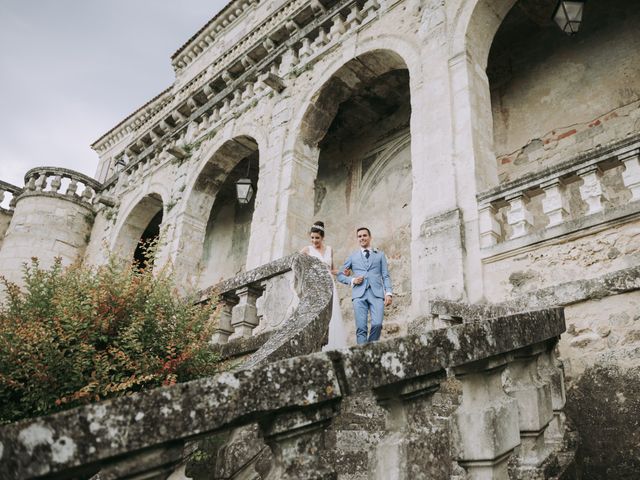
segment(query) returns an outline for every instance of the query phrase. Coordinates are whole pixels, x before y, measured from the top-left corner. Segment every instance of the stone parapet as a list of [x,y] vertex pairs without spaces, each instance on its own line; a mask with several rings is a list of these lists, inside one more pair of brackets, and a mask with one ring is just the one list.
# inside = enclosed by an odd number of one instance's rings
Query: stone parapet
[[18,187],[8,183],[0,180],[0,210],[8,211],[12,211],[15,209],[15,205],[17,197],[22,193],[22,189]]
[[81,204],[91,208],[98,193],[102,189],[102,185],[98,182],[90,177],[75,171],[63,168],[55,167],[36,167],[28,171],[25,175],[25,186],[16,201],[31,196],[53,196]]
[[[0,428],[0,476],[20,479],[48,475],[58,478],[69,478],[107,468],[117,478],[130,478],[117,466],[133,460],[140,478],[165,469],[170,456],[149,454],[180,446],[187,440],[257,421],[274,454],[274,467],[284,479],[336,478],[332,466],[320,461],[323,444],[322,432],[331,422],[341,398],[371,391],[388,412],[392,438],[409,440],[401,450],[388,451],[389,442],[381,442],[380,455],[387,453],[376,468],[376,478],[384,478],[384,472],[400,471],[405,479],[412,462],[419,461],[421,444],[429,444],[428,451],[439,454],[429,463],[442,469],[449,457],[449,439],[446,428],[438,427],[439,435],[428,439],[430,429],[419,422],[430,422],[424,412],[448,369],[459,370],[461,374],[488,375],[488,384],[483,390],[489,403],[475,402],[463,392],[464,417],[473,416],[476,406],[486,413],[487,405],[496,405],[494,413],[506,409],[511,413],[489,425],[496,432],[477,439],[504,439],[485,448],[479,445],[474,454],[465,448],[454,448],[454,456],[473,478],[507,478],[503,476],[485,476],[486,464],[500,461],[518,442],[514,428],[518,428],[513,401],[506,397],[494,372],[498,363],[509,370],[513,385],[529,388],[531,380],[536,388],[549,389],[537,373],[535,358],[538,353],[547,355],[565,328],[562,309],[556,308],[501,317],[343,350],[314,354],[272,362],[254,361],[251,367],[187,383],[155,390],[75,409],[50,416],[16,423]],[[464,446],[475,430],[468,430],[460,419],[456,424],[459,445]],[[319,304],[310,304],[304,309],[309,315],[318,315]],[[546,411],[551,411],[551,397],[538,396]],[[523,363],[511,368],[513,361]],[[491,360],[502,357],[502,363]],[[544,421],[535,424],[544,428]]]
[[[477,195],[483,252],[483,258],[491,257],[589,228],[637,216],[640,196],[640,136],[636,135],[575,157],[541,171],[528,174]],[[605,174],[621,177],[619,183],[629,192],[626,201],[610,199],[604,179]],[[569,188],[573,183],[580,186],[576,189]]]

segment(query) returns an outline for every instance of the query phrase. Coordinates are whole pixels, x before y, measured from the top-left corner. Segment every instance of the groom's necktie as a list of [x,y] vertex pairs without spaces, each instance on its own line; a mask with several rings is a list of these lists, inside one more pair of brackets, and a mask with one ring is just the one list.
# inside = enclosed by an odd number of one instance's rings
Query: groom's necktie
[[368,259],[369,259],[370,253],[368,249],[365,249],[364,252],[365,258]]

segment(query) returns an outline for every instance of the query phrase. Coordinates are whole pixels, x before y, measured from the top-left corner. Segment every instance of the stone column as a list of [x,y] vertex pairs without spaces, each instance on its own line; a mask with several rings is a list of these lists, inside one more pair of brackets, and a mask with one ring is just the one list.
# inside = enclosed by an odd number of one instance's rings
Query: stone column
[[377,448],[375,469],[372,478],[376,480],[413,480],[416,472],[420,472],[424,478],[450,478],[451,462],[434,460],[443,460],[449,457],[449,427],[433,412],[432,405],[433,396],[438,390],[445,377],[443,372],[424,378],[415,379],[402,385],[393,385],[375,392],[377,401],[386,411],[386,434],[380,441]]
[[234,332],[231,336],[232,339],[252,336],[253,329],[259,324],[259,319],[257,314],[256,301],[258,297],[262,295],[262,290],[252,286],[245,286],[236,290],[236,294],[239,300],[237,305],[232,308],[231,326],[233,326]]
[[528,203],[529,199],[522,193],[519,194],[507,199],[509,206],[509,210],[507,213],[507,220],[512,229],[510,239],[518,238],[526,235],[530,233],[532,228],[533,220],[531,213],[528,208]]
[[607,200],[602,188],[601,179],[602,171],[595,165],[577,172],[578,174],[583,180],[583,184],[579,188],[582,199],[587,204],[588,208],[587,214],[592,214],[600,212],[604,210],[603,202]]
[[527,348],[515,353],[506,373],[505,390],[507,394],[516,400],[518,405],[521,446],[518,457],[520,466],[529,467],[537,467],[544,461],[548,454],[548,449],[545,445],[545,430],[553,417],[553,412],[550,386],[539,377],[537,366],[537,358],[544,350],[544,346],[537,345]]
[[469,480],[509,480],[507,463],[511,453],[520,443],[518,416],[518,405],[516,400],[506,395],[503,390],[502,375],[507,363],[506,357],[500,356],[478,363],[459,367],[454,370],[457,378],[462,384],[463,391],[462,402],[452,418],[452,427],[453,437],[452,446],[457,461],[467,471]]
[[632,195],[631,201],[635,201],[640,200],[640,153],[637,149],[620,156],[619,159],[624,165],[625,169],[622,174],[624,185],[631,191]]
[[271,449],[275,458],[275,464],[270,476],[281,480],[337,480],[337,475],[332,465],[327,464],[320,458],[320,453],[324,448],[324,433],[336,413],[333,405],[320,406],[279,414],[273,418],[261,422],[260,427],[266,443]]
[[569,217],[569,204],[564,189],[564,185],[560,178],[556,178],[541,185],[545,193],[545,195],[542,201],[543,211],[547,216],[549,220],[548,228],[564,223]]
[[221,297],[220,301],[222,305],[219,316],[218,325],[214,331],[211,341],[213,343],[223,344],[228,342],[229,337],[234,333],[234,328],[232,324],[232,311],[234,306],[238,304],[239,299],[232,295],[226,294]]
[[497,210],[492,204],[481,205],[479,212],[479,219],[480,241],[482,248],[486,248],[496,244],[501,234],[501,227],[496,218]]

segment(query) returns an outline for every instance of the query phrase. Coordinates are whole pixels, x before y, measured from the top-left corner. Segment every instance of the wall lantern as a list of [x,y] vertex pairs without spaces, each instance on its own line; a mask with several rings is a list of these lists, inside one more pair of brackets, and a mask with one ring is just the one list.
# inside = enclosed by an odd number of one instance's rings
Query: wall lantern
[[555,9],[552,18],[559,26],[563,32],[569,35],[573,35],[577,33],[581,25],[585,0],[581,1],[572,1],[560,0]]
[[252,184],[250,178],[240,178],[236,183],[236,189],[237,199],[240,204],[245,205],[250,202],[254,192]]

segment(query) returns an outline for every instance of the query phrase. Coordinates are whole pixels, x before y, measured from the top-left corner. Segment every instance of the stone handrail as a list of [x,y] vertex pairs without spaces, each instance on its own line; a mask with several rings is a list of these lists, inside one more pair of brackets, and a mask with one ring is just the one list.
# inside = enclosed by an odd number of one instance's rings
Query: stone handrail
[[[336,404],[341,398],[370,390],[389,411],[396,419],[415,411],[416,399],[430,396],[444,379],[445,368],[455,373],[462,384],[462,403],[452,419],[455,458],[473,478],[492,470],[496,475],[481,478],[505,478],[508,457],[518,445],[517,464],[525,467],[540,463],[548,452],[541,442],[547,441],[563,406],[562,374],[553,358],[553,346],[565,328],[563,310],[558,308],[511,315],[337,351],[287,359],[174,386],[167,387],[14,424],[0,427],[0,478],[24,479],[48,475],[66,479],[107,467],[115,479],[168,471],[179,458],[184,441],[257,421],[274,455],[278,479],[336,478],[331,466],[319,457],[322,431],[337,413]],[[506,368],[506,384],[499,379]]]
[[[595,150],[539,172],[529,174],[478,195],[481,246],[487,250],[499,244],[536,234],[535,241],[573,231],[570,223],[598,216],[594,221],[607,221],[626,216],[638,210],[637,202],[640,198],[640,134]],[[613,208],[602,180],[604,172],[615,168],[619,169],[623,185],[629,192],[626,202]],[[586,206],[584,214],[572,210],[571,198],[568,185],[574,182],[583,182],[579,187],[579,201]],[[539,216],[535,220],[531,199],[543,194]],[[521,240],[514,248],[520,247]]]
[[[18,187],[8,183],[0,180],[0,208],[11,211],[14,210],[17,197],[22,193],[22,189]],[[7,198],[8,194],[10,198],[6,208],[2,207],[2,205]]]
[[[36,167],[28,171],[25,175],[25,186],[20,197],[46,194],[81,202],[82,204],[92,205],[98,193],[102,188],[101,183],[81,173],[68,169],[56,167]],[[68,186],[63,187],[63,180],[69,180]],[[77,193],[79,187],[83,187],[82,194]]]

